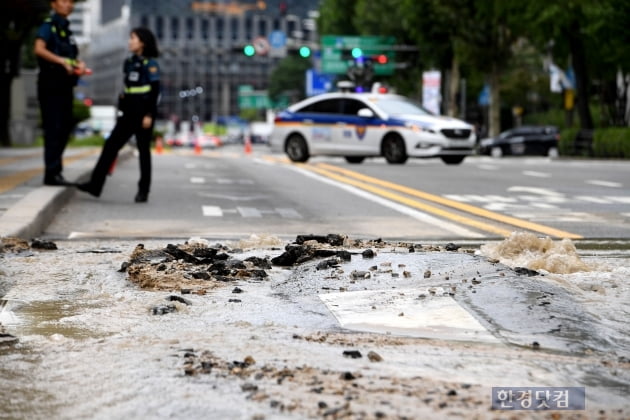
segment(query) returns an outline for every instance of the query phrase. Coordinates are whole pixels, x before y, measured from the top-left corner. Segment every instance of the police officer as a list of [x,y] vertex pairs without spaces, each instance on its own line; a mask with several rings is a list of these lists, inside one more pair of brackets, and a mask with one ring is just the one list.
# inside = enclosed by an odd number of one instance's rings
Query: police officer
[[85,73],[85,65],[82,61],[77,59],[78,49],[69,26],[68,16],[72,13],[74,6],[74,0],[51,0],[52,15],[39,27],[34,46],[34,52],[38,60],[39,67],[38,82],[37,86],[44,134],[44,158],[45,166],[44,185],[71,185],[64,178],[62,174],[63,167],[62,156],[69,139],[74,124],[73,117],[73,91],[78,79],[78,75]]
[[146,202],[150,191],[151,177],[151,155],[150,148],[160,89],[160,75],[158,63],[155,59],[159,54],[156,41],[152,32],[145,28],[135,28],[131,32],[128,44],[129,50],[132,54],[124,63],[123,67],[125,88],[119,99],[119,110],[121,114],[110,136],[106,141],[98,161],[92,172],[90,181],[77,185],[79,189],[96,197],[100,196],[108,173],[120,150],[133,134],[135,136],[139,153],[140,169],[140,179],[138,183],[138,191],[135,197],[135,202]]

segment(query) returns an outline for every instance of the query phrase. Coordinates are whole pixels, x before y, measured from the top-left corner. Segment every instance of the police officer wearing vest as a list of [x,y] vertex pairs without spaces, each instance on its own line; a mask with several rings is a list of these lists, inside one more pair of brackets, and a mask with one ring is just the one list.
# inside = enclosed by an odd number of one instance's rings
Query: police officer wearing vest
[[132,135],[135,135],[139,155],[140,167],[140,177],[135,202],[146,202],[150,191],[151,177],[151,154],[150,147],[157,110],[157,106],[160,90],[160,75],[158,63],[155,59],[159,54],[156,41],[152,32],[145,28],[135,28],[131,32],[128,44],[132,56],[125,60],[123,67],[125,88],[119,99],[119,118],[110,136],[105,142],[103,149],[96,165],[92,172],[90,182],[77,185],[79,189],[96,197],[100,196],[109,171],[119,152]]
[[69,26],[68,16],[72,13],[74,6],[74,0],[51,0],[51,7],[53,12],[50,17],[46,19],[37,32],[34,48],[34,52],[38,60],[39,70],[37,87],[44,134],[44,158],[45,166],[44,185],[72,185],[64,179],[62,173],[63,167],[62,156],[74,126],[73,115],[73,91],[78,79],[78,75],[85,74],[85,65],[82,61],[77,59],[78,49]]

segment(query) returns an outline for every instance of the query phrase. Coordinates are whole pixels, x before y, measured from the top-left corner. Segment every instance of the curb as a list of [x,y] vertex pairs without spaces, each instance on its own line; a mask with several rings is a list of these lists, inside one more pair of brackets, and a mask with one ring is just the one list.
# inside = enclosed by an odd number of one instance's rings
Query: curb
[[[35,238],[43,232],[53,219],[58,211],[67,203],[76,191],[75,187],[69,187],[41,186],[28,193],[14,205],[9,208],[0,218],[0,237],[15,237],[25,239]],[[118,155],[118,162],[125,160],[133,155],[134,148],[126,147]],[[90,176],[92,169],[92,164],[89,169],[83,170],[76,178],[76,182],[82,182]]]

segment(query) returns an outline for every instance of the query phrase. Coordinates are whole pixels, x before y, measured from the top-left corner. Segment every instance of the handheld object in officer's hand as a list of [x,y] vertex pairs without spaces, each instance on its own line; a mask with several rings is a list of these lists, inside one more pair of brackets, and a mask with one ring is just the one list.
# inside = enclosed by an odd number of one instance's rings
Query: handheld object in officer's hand
[[88,68],[85,68],[82,72],[81,69],[75,67],[74,70],[74,74],[78,76],[86,75],[87,76],[92,75],[93,73],[92,69]]

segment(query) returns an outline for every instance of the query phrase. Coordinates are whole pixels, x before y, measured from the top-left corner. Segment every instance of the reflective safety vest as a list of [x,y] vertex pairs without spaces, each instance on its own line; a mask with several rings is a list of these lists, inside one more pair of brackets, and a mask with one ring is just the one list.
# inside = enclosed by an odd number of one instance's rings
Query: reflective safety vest
[[125,86],[124,93],[132,95],[147,94],[151,92],[151,82],[159,79],[159,68],[156,61],[152,59],[143,58],[136,55],[133,55],[126,60],[124,64]]

